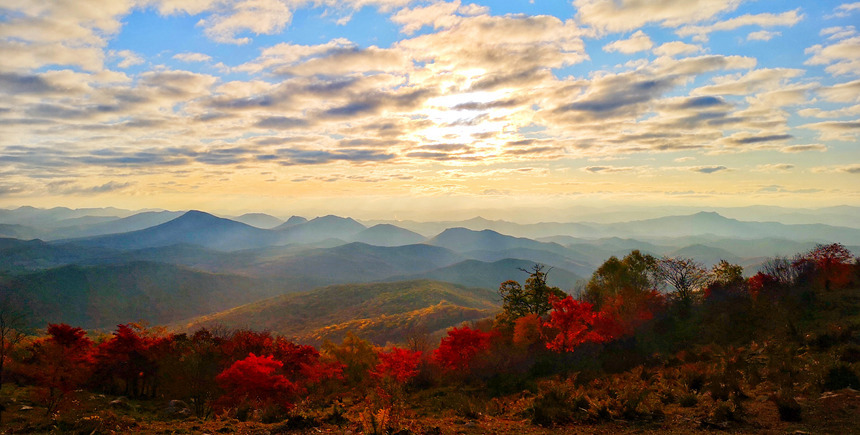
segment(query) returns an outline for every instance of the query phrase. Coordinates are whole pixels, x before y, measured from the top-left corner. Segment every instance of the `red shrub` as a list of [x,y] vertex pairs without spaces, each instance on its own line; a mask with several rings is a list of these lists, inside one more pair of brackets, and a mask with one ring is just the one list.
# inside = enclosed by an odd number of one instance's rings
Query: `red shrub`
[[451,372],[469,369],[476,357],[487,352],[490,347],[492,333],[472,329],[466,325],[461,328],[454,328],[448,331],[447,336],[442,338],[440,345],[434,352],[432,356],[433,361],[447,371]]
[[558,352],[570,352],[583,343],[590,342],[600,343],[609,341],[625,334],[625,327],[617,319],[606,313],[593,311],[593,304],[578,301],[569,296],[563,299],[553,301],[553,309],[550,313],[550,318],[545,327],[557,332],[546,344],[548,349]]
[[377,379],[390,379],[398,383],[402,384],[406,383],[418,374],[418,367],[421,361],[422,352],[399,348],[394,347],[388,352],[378,352],[379,361],[370,374]]
[[290,399],[298,390],[297,385],[278,372],[284,364],[274,359],[273,356],[257,356],[252,353],[245,358],[235,362],[216,377],[218,384],[225,392],[221,399],[222,405],[236,405],[243,402],[248,402],[259,405],[277,404],[288,410],[292,405]]

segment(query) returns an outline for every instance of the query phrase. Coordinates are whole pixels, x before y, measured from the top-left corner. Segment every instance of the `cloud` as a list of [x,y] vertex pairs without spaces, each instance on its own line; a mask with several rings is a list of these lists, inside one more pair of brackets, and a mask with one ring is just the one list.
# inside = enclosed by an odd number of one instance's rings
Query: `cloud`
[[838,18],[842,18],[850,16],[854,12],[860,10],[860,2],[855,2],[853,3],[847,3],[837,6],[834,13],[832,17]]
[[752,70],[743,74],[737,74],[715,77],[712,81],[713,84],[700,87],[690,92],[695,95],[747,95],[759,92],[770,91],[784,88],[787,82],[792,79],[803,75],[804,71],[799,69],[777,68],[764,68]]
[[764,30],[752,32],[747,36],[747,41],[768,41],[777,36],[781,36],[781,32],[770,31]]
[[805,124],[798,127],[802,128],[806,128],[818,131],[820,140],[857,141],[860,137],[860,119],[848,121],[830,121]]
[[784,171],[788,171],[794,169],[796,165],[781,163],[775,164],[763,164],[756,167],[757,170],[765,172]]
[[28,75],[12,73],[0,73],[0,92],[7,94],[16,94],[20,93],[33,94],[42,94],[54,92],[58,90],[40,75]]
[[396,155],[376,150],[360,149],[336,150],[331,151],[327,150],[301,149],[281,149],[278,153],[286,156],[288,159],[280,163],[284,165],[313,165],[324,164],[336,161],[346,161],[356,163],[384,161],[394,159]]
[[777,135],[755,136],[746,136],[734,139],[733,138],[733,142],[737,144],[752,144],[765,142],[782,141],[787,140],[793,138],[793,135],[783,134],[775,134]]
[[854,36],[848,38],[842,39],[827,45],[818,44],[806,49],[804,53],[812,55],[804,64],[809,65],[826,65],[825,70],[832,75],[836,76],[847,75],[857,76],[860,75],[860,36]]
[[726,166],[719,165],[721,166],[698,166],[689,168],[690,171],[697,172],[705,174],[711,174],[716,172],[728,170]]
[[827,166],[821,166],[813,168],[813,172],[818,173],[839,173],[856,174],[860,174],[860,164],[851,164],[847,165]]
[[589,166],[583,168],[584,171],[592,173],[612,173],[631,172],[637,169],[633,167],[626,167],[604,166]]
[[89,71],[98,71],[103,68],[104,56],[103,48],[106,44],[108,38],[116,34],[122,26],[120,18],[130,11],[133,5],[129,0],[93,0],[84,8],[74,2],[12,2],[4,5],[4,19],[0,24],[0,57],[3,61],[0,65],[0,70],[33,69],[48,65],[61,65],[76,66]]
[[54,194],[72,195],[77,194],[98,194],[119,191],[123,190],[134,185],[134,182],[128,182],[122,183],[111,181],[100,185],[90,186],[82,186],[68,180],[49,182],[46,186],[49,191]]
[[860,103],[860,80],[850,81],[852,82],[839,83],[831,86],[827,86],[817,89],[817,93],[828,101],[833,102],[849,103],[853,102]]
[[401,25],[401,32],[409,35],[413,34],[425,26],[430,26],[435,29],[446,28],[455,25],[461,21],[462,16],[471,16],[485,14],[490,10],[486,7],[472,4],[461,6],[461,1],[457,0],[452,2],[438,2],[427,6],[411,8],[405,8],[399,11],[391,17],[392,21]]
[[242,45],[248,43],[252,40],[248,37],[237,37],[238,33],[251,32],[257,34],[273,34],[280,33],[292,19],[292,12],[285,4],[277,0],[243,0],[219,7],[217,12],[197,22],[197,26],[204,27],[204,33],[215,42]]
[[171,58],[185,62],[191,63],[194,62],[209,62],[212,58],[208,55],[200,53],[188,52],[183,53],[178,53]]
[[741,1],[736,0],[721,1],[701,0],[656,0],[644,2],[637,0],[574,0],[573,3],[577,10],[576,18],[580,22],[603,32],[622,32],[636,29],[650,23],[657,23],[665,27],[675,27],[686,24],[704,21],[723,13],[735,10]]
[[643,113],[653,101],[686,81],[688,77],[719,69],[745,68],[754,65],[754,60],[740,57],[703,56],[687,58],[679,60],[671,59],[656,63],[651,67],[635,71],[597,77],[588,82],[586,90],[572,102],[563,105],[555,109],[556,114],[574,116],[578,119],[604,119],[612,117],[634,116]]
[[653,49],[654,53],[660,56],[668,56],[672,57],[684,54],[694,54],[699,52],[703,49],[697,45],[685,43],[681,41],[671,41],[663,44]]
[[269,129],[293,129],[299,127],[304,127],[308,125],[308,122],[304,119],[279,116],[270,116],[259,120],[259,121],[254,124],[257,127]]
[[800,9],[794,9],[796,10],[784,12],[779,14],[768,13],[754,14],[747,14],[705,26],[697,25],[684,26],[676,31],[677,35],[683,37],[693,36],[695,40],[706,41],[710,33],[717,31],[728,31],[747,26],[771,27],[778,26],[786,26],[790,27],[796,24],[802,20],[804,16],[799,13]]
[[144,63],[144,59],[137,54],[130,50],[120,50],[122,51],[112,52],[112,54],[122,59],[117,64],[118,67],[123,69],[128,68],[132,66],[137,65]]
[[781,152],[786,153],[795,153],[811,151],[826,152],[827,150],[827,146],[822,144],[806,144],[802,145],[796,145],[786,146],[780,149]]
[[632,54],[638,52],[650,50],[653,46],[653,43],[647,34],[646,34],[640,30],[631,35],[629,39],[617,40],[603,46],[603,50],[609,52],[620,52],[626,54]]

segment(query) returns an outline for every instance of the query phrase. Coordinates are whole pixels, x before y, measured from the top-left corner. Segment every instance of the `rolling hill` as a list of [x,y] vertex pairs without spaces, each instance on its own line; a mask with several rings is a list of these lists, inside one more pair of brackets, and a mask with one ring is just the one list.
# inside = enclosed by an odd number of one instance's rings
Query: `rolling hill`
[[389,224],[378,224],[362,231],[354,236],[351,240],[377,246],[398,246],[416,244],[424,241],[425,237],[417,233]]
[[203,314],[219,311],[280,293],[275,285],[265,281],[234,275],[205,273],[169,264],[145,262],[133,262],[128,264],[93,266],[66,266],[33,273],[12,276],[0,274],[0,287],[4,293],[16,300],[34,327],[44,328],[48,322],[57,323],[63,322],[87,328],[111,328],[117,324],[140,320],[155,324],[163,324]]
[[340,341],[347,328],[376,343],[399,342],[412,330],[434,331],[457,325],[464,321],[490,316],[498,310],[497,295],[491,291],[426,280],[409,281],[382,283],[337,285],[320,288],[312,291],[279,296],[234,308],[223,312],[191,319],[173,325],[180,330],[192,330],[202,325],[219,325],[230,328],[251,328],[259,330],[267,329],[303,343],[318,344],[325,339]]
[[[508,280],[514,280],[522,283],[529,275],[520,269],[528,269],[534,265],[534,261],[515,259],[506,259],[490,263],[474,260],[468,260],[452,265],[417,274],[396,276],[386,279],[392,281],[416,279],[427,279],[455,283],[466,286],[482,288],[494,291],[498,289],[501,283]],[[548,285],[556,286],[566,291],[572,289],[577,282],[584,279],[575,273],[559,268],[553,268],[548,275]]]

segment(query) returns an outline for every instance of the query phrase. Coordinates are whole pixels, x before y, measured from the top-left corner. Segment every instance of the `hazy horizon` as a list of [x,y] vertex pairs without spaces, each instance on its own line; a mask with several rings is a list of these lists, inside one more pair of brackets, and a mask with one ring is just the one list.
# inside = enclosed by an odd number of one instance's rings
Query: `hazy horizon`
[[[744,221],[774,221],[786,223],[826,223],[833,225],[860,228],[860,223],[852,224],[845,222],[841,224],[827,223],[835,218],[845,221],[853,217],[860,218],[860,207],[844,204],[835,206],[816,208],[790,207],[759,205],[732,207],[662,206],[628,206],[612,205],[601,207],[580,207],[569,209],[521,209],[513,208],[501,210],[483,209],[471,209],[440,212],[439,218],[432,218],[425,215],[411,215],[407,213],[376,211],[372,215],[346,210],[341,213],[323,210],[281,213],[255,209],[227,211],[221,210],[189,208],[170,209],[158,207],[131,209],[106,205],[99,207],[69,207],[65,206],[37,207],[28,204],[24,205],[0,207],[0,210],[11,211],[21,208],[30,207],[42,210],[49,210],[53,208],[64,208],[74,211],[99,211],[95,216],[109,216],[124,217],[144,212],[153,211],[183,212],[195,210],[226,218],[235,218],[247,214],[265,214],[284,221],[295,216],[310,219],[332,215],[370,223],[406,221],[421,223],[450,222],[461,222],[476,219],[485,219],[491,221],[504,221],[519,224],[562,223],[582,222],[609,223],[651,219],[661,217],[690,215],[702,212],[714,212],[728,218]],[[76,213],[82,217],[91,215],[85,213]],[[111,213],[112,208],[118,212]]]

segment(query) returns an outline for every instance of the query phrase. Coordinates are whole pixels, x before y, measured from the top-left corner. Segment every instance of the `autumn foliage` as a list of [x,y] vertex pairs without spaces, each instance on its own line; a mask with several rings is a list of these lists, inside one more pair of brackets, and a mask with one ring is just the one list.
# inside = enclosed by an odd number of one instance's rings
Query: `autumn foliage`
[[460,328],[453,328],[447,332],[447,336],[442,338],[440,345],[434,352],[432,357],[433,361],[446,371],[451,372],[467,370],[477,358],[483,354],[487,353],[490,348],[491,340],[493,333],[470,328],[467,325]]
[[265,406],[271,404],[276,404],[288,410],[292,405],[291,399],[299,391],[299,387],[280,372],[284,365],[281,361],[276,360],[272,355],[266,356],[258,356],[251,353],[245,358],[235,362],[216,377],[217,382],[225,392],[221,399],[222,404],[234,406],[244,402],[249,402],[259,406]]
[[577,347],[587,342],[602,343],[612,340],[624,334],[624,325],[616,318],[602,311],[595,311],[591,303],[578,301],[569,296],[563,299],[555,299],[552,304],[553,308],[545,325],[548,330],[553,332],[546,344],[548,349],[558,352],[571,352]]
[[48,336],[35,341],[30,347],[30,357],[24,366],[24,371],[39,388],[36,399],[45,404],[49,414],[58,407],[68,393],[83,386],[88,380],[92,371],[93,363],[93,343],[87,336],[84,330],[64,324],[52,324],[47,328]]
[[418,367],[421,361],[422,352],[395,347],[386,352],[381,352],[377,353],[379,361],[370,373],[375,379],[389,379],[395,382],[403,384],[408,382],[418,374]]

